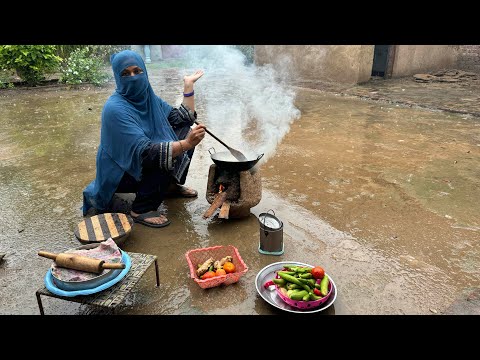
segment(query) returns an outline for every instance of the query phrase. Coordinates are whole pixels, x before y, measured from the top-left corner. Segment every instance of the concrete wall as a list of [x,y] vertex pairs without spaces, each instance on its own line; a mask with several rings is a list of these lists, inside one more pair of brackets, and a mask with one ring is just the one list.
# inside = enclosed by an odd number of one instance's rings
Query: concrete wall
[[[255,64],[261,65],[271,63],[281,74],[282,78],[287,79],[293,83],[324,82],[332,82],[348,84],[363,83],[370,79],[372,70],[374,53],[374,45],[255,45]],[[459,52],[459,46],[449,45],[396,45],[392,74],[392,78],[456,67]],[[471,58],[480,60],[479,54],[478,49],[470,49]]]
[[[154,61],[159,61],[174,58],[178,58],[182,56],[184,51],[184,45],[150,45],[150,53],[151,61],[156,62]],[[144,45],[131,45],[131,49],[139,53],[145,61],[144,49]]]
[[[150,45],[150,57],[151,61],[157,61],[162,59],[163,58],[162,47],[161,45]],[[139,53],[145,61],[144,46],[145,45],[131,45],[131,49],[134,51]]]
[[443,69],[454,68],[456,63],[458,52],[458,47],[450,45],[396,45],[394,61],[392,73],[392,77],[399,77],[412,75],[418,73],[429,73],[427,72]]
[[348,84],[352,84],[364,82],[369,80],[372,70],[374,45],[255,45],[254,61],[257,65],[261,65],[271,63],[276,70],[280,71],[282,77],[293,82],[336,82]]
[[467,71],[472,71],[480,73],[480,45],[459,45],[459,51],[456,68]]

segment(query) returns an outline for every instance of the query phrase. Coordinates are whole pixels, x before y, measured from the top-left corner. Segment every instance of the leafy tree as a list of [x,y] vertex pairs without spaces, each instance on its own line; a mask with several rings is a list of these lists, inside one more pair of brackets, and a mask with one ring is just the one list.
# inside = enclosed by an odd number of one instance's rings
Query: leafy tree
[[101,57],[105,62],[109,62],[110,60],[110,56],[114,53],[127,49],[131,49],[131,45],[89,45],[90,50],[91,48],[91,53],[96,56]]
[[63,59],[67,59],[73,51],[79,48],[86,47],[85,45],[56,45],[57,52],[55,53]]
[[129,45],[57,45],[57,55],[63,58],[63,59],[67,59],[74,51],[80,49],[87,48],[89,49],[89,53],[95,56],[100,57],[106,62],[108,62],[110,58],[110,55],[116,52],[126,49],[130,49],[132,47]]
[[15,70],[18,76],[29,85],[33,86],[38,84],[45,79],[45,75],[51,73],[58,71],[62,58],[56,54],[57,50],[55,45],[0,45],[0,69],[5,70]]

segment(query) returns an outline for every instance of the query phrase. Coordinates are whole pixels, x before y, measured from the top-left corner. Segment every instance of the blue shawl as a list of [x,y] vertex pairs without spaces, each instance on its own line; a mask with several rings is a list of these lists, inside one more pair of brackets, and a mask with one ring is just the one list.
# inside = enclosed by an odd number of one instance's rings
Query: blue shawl
[[[83,190],[83,211],[84,217],[89,208],[93,207],[100,211],[105,210],[112,198],[125,172],[126,172],[139,181],[142,173],[142,159],[141,154],[149,143],[174,141],[178,139],[167,119],[172,107],[155,94],[149,82],[145,64],[141,56],[132,50],[125,50],[111,56],[111,63],[116,85],[116,90],[107,100],[101,113],[101,127],[100,142],[96,158],[96,178]],[[144,71],[141,75],[121,77],[121,72],[127,67],[137,65]]]

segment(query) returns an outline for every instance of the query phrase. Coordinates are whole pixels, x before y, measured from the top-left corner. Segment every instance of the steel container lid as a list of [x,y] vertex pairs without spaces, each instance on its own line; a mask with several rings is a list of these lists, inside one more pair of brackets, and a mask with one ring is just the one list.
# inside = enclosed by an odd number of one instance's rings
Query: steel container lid
[[268,230],[279,230],[283,225],[282,221],[273,215],[268,213],[261,213],[258,218],[260,225],[264,228]]

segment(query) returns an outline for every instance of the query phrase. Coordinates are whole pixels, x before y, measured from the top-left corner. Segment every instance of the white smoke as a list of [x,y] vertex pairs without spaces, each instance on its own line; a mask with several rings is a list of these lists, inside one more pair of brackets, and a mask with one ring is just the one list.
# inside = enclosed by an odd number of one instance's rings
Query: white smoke
[[221,45],[209,46],[185,46],[185,55],[189,70],[203,69],[206,74],[195,84],[196,104],[199,114],[199,121],[205,123],[210,131],[232,147],[242,151],[250,151],[258,154],[265,153],[262,161],[266,161],[275,151],[278,144],[288,132],[292,122],[300,117],[300,111],[294,106],[295,92],[284,83],[279,72],[269,65],[257,66],[248,63],[244,54],[239,50],[231,46]]

